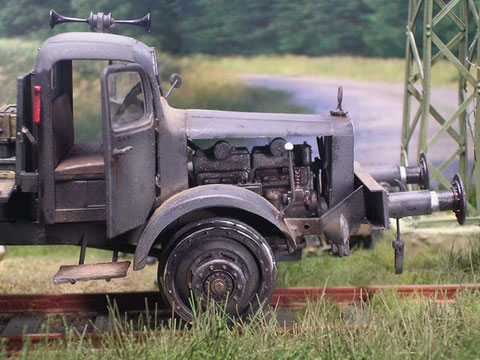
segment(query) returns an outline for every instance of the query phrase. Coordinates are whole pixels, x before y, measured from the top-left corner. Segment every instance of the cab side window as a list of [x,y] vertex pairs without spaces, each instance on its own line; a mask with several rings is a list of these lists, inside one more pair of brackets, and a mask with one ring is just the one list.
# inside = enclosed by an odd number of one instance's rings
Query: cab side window
[[145,100],[144,91],[140,75],[134,71],[127,71],[125,72],[112,73],[108,75],[109,102],[110,114],[112,121],[112,127],[114,131],[120,130],[144,118],[145,110]]

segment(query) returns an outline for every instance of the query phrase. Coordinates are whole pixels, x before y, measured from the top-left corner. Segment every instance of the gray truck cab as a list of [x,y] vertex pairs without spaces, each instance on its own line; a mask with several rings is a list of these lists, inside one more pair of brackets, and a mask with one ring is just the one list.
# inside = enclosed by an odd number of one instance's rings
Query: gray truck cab
[[[159,104],[161,96],[157,80],[155,51],[133,39],[116,35],[100,33],[67,33],[50,38],[41,47],[38,54],[33,85],[40,93],[41,110],[37,128],[39,134],[38,147],[39,181],[42,185],[38,197],[41,220],[46,224],[93,221],[106,221],[108,237],[112,238],[144,223],[152,209],[155,197],[156,151],[154,134],[155,116],[160,110]],[[103,123],[103,139],[84,143],[76,143],[73,124],[72,63],[76,60],[103,60],[117,63],[108,65],[99,76],[101,83],[102,119],[93,119]]]

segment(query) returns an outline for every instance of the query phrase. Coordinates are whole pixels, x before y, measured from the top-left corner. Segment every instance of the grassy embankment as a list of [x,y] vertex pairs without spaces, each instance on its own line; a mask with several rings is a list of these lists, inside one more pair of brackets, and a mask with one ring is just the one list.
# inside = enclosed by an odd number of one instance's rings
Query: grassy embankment
[[[275,324],[259,319],[248,324],[227,327],[223,318],[212,314],[201,317],[181,338],[166,328],[162,336],[145,335],[148,340],[141,344],[134,344],[127,330],[120,347],[107,342],[100,350],[95,350],[85,342],[69,341],[67,351],[54,352],[41,348],[33,353],[21,353],[20,358],[167,358],[387,358],[470,358],[480,356],[476,345],[480,339],[480,310],[477,297],[464,295],[456,304],[438,305],[422,301],[403,300],[387,294],[364,306],[344,309],[323,301],[309,305],[299,320],[302,332],[295,335],[274,332]],[[165,80],[172,71],[182,72],[185,86],[176,90],[171,101],[174,106],[263,111],[306,111],[288,104],[288,94],[246,87],[235,76],[238,72],[289,75],[306,75],[394,82],[403,81],[403,62],[399,60],[345,58],[263,57],[248,58],[240,57],[218,58],[198,56],[187,59],[177,59],[159,54],[162,75]],[[346,285],[475,282],[480,275],[480,247],[477,239],[472,239],[472,245],[463,250],[446,251],[441,248],[414,248],[407,243],[405,273],[400,276],[393,275],[393,251],[390,244],[392,235],[387,233],[373,251],[359,250],[346,259],[336,259],[328,256],[308,257],[298,263],[280,264],[278,286],[327,285]],[[74,285],[53,286],[50,279],[61,264],[71,264],[77,261],[78,249],[67,247],[46,248],[38,247],[9,248],[6,258],[0,264],[0,293],[26,292],[118,291],[155,289],[156,266],[140,272],[131,272],[127,278],[109,283],[93,282]],[[32,68],[38,44],[13,40],[0,40],[0,103],[15,102],[15,77]],[[77,118],[82,137],[87,138],[98,131],[100,111],[88,105],[95,99],[99,84],[96,73],[87,68],[79,68],[79,72],[88,79],[76,84],[81,88],[75,99],[81,117]],[[87,262],[110,259],[111,253],[102,251],[87,251]],[[451,84],[456,74],[446,70],[434,81],[441,86]]]
[[[20,359],[216,359],[426,359],[474,359],[480,356],[478,344],[480,337],[480,315],[478,297],[467,295],[460,296],[455,304],[440,304],[412,299],[401,299],[389,293],[378,294],[369,304],[361,304],[347,309],[323,300],[307,305],[297,324],[299,331],[293,334],[279,330],[278,322],[260,314],[251,322],[229,325],[226,319],[210,310],[205,314],[199,315],[191,327],[185,328],[182,337],[169,326],[148,327],[145,320],[123,325],[119,320],[113,323],[114,333],[103,341],[98,349],[92,347],[87,339],[74,339],[75,330],[67,330],[68,341],[50,346],[37,346],[33,352],[25,350],[16,355]],[[139,341],[134,336],[132,331],[140,327],[142,334]],[[151,330],[160,330],[161,334]],[[153,318],[147,323],[154,323]],[[2,352],[0,344],[0,357]]]
[[[358,57],[312,57],[289,55],[282,56],[262,56],[246,57],[242,56],[222,57],[204,57],[205,62],[221,69],[236,73],[262,74],[288,76],[315,76],[325,78],[404,83],[405,63],[403,59],[364,58]],[[437,63],[432,72],[432,86],[448,86],[455,85],[458,74],[454,67],[445,61]]]

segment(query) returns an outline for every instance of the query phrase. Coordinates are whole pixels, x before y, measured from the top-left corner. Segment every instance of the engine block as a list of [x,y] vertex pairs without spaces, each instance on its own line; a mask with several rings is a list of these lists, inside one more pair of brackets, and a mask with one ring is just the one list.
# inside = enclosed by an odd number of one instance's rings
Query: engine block
[[219,184],[231,184],[247,188],[261,195],[287,216],[292,217],[304,217],[318,214],[317,203],[317,187],[315,186],[311,146],[306,142],[293,146],[292,155],[294,186],[295,195],[292,191],[292,187],[289,175],[289,159],[288,152],[285,148],[286,140],[282,138],[275,138],[268,145],[252,147],[251,153],[246,147],[233,147],[226,141],[220,141],[208,149],[197,149],[192,159],[194,185]]

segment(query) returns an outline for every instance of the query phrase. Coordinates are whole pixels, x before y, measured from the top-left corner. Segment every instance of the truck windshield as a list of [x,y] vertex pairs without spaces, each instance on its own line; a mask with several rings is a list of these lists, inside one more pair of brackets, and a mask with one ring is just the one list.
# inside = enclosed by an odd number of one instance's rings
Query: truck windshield
[[140,75],[134,71],[111,73],[108,78],[110,115],[111,115],[113,129],[117,130],[138,120],[142,119],[145,112],[145,106],[144,93]]

